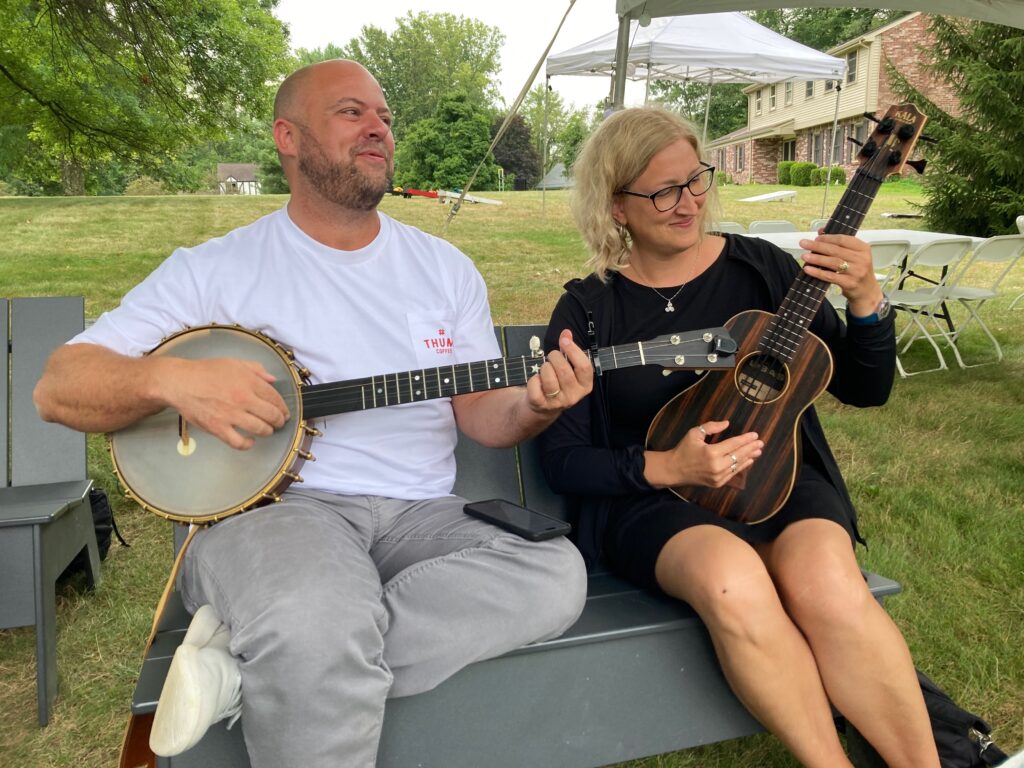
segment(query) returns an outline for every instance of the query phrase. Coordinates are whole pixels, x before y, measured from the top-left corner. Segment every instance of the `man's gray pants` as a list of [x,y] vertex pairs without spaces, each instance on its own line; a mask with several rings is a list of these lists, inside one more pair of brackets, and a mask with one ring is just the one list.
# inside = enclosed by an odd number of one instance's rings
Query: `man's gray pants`
[[241,660],[243,732],[253,768],[361,768],[375,764],[386,698],[410,695],[429,690],[466,665],[564,632],[578,617],[585,603],[586,575],[581,556],[565,538],[534,543],[463,514],[464,499],[453,497],[414,502],[375,497],[349,497],[309,491],[289,491],[282,502],[232,517],[198,533],[186,555],[180,587],[186,606],[192,612],[209,602],[231,630],[230,651]]

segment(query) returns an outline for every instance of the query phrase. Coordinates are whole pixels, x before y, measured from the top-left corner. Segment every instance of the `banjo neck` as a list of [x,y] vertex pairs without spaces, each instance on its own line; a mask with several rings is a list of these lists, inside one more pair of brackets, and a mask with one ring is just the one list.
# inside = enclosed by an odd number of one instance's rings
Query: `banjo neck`
[[[539,340],[532,341],[533,354],[378,375],[357,379],[303,386],[301,393],[303,419],[314,419],[342,413],[403,404],[522,385],[538,372],[546,357],[539,351]],[[591,350],[587,352],[598,376],[603,371],[649,364],[658,364],[675,368],[706,368],[733,367],[732,356],[735,346],[725,329],[717,328]]]

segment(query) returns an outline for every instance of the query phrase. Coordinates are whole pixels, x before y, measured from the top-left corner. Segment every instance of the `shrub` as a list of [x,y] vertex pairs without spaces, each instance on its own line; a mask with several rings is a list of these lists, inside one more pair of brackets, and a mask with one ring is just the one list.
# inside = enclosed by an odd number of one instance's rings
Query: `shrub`
[[791,167],[791,183],[796,186],[809,186],[811,183],[811,173],[816,167],[814,163],[806,162],[795,162]]
[[140,176],[132,181],[126,186],[123,194],[134,196],[161,195],[166,194],[162,183],[148,176]]
[[791,184],[791,169],[794,164],[794,161],[780,161],[777,166],[777,180],[779,184],[787,185]]
[[13,187],[0,179],[0,197],[11,196],[15,194]]
[[810,186],[816,186],[824,184],[824,168],[817,167],[812,169],[810,175]]
[[[830,180],[832,184],[845,185],[847,180],[845,169],[841,166],[835,165],[832,168]],[[822,183],[827,179],[827,169],[823,169]]]

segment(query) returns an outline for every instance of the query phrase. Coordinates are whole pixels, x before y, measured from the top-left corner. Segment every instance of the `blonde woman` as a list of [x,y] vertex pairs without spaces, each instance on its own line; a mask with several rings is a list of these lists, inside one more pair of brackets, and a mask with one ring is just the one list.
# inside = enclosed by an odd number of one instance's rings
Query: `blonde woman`
[[[677,485],[719,486],[758,460],[765,448],[757,433],[729,434],[727,420],[711,420],[691,429],[671,451],[644,450],[646,428],[664,403],[694,382],[696,373],[679,372],[666,376],[655,366],[614,370],[595,380],[593,392],[561,417],[542,437],[546,476],[555,490],[579,499],[578,543],[591,564],[600,561],[627,579],[689,603],[707,624],[725,675],[740,700],[805,766],[850,766],[835,731],[830,702],[864,734],[890,766],[939,766],[936,750],[910,654],[901,633],[869,593],[854,556],[854,543],[860,541],[855,512],[813,407],[801,419],[802,458],[792,495],[778,514],[758,526],[732,522],[664,490]],[[791,257],[760,239],[714,233],[715,169],[703,161],[700,143],[691,125],[661,108],[617,111],[597,129],[575,163],[574,217],[591,254],[592,275],[568,283],[548,328],[571,328],[578,344],[588,343],[588,321],[593,321],[599,346],[643,340],[667,333],[721,325],[736,313],[753,308],[774,312],[800,269]],[[869,247],[854,237],[825,235],[803,243],[807,274],[839,285],[850,307],[844,323],[826,301],[810,327],[828,346],[836,365],[829,389],[841,401],[860,406],[880,405],[888,398],[895,367],[894,324],[873,273]],[[549,334],[547,349],[557,349],[557,334]]]

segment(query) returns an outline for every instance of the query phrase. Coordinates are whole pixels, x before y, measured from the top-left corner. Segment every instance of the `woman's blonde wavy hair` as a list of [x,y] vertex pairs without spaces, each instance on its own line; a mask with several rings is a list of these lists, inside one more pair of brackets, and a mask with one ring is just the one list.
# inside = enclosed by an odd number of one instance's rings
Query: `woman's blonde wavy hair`
[[[654,155],[681,138],[691,144],[699,159],[704,159],[700,140],[695,128],[688,120],[661,107],[646,106],[618,111],[607,117],[587,141],[573,166],[575,185],[571,200],[573,218],[591,254],[587,264],[603,281],[628,264],[631,241],[627,228],[617,223],[612,216],[612,202],[619,190],[626,188],[644,172]],[[717,189],[714,184],[707,194],[708,199],[702,211],[701,232],[707,232],[718,211]]]

